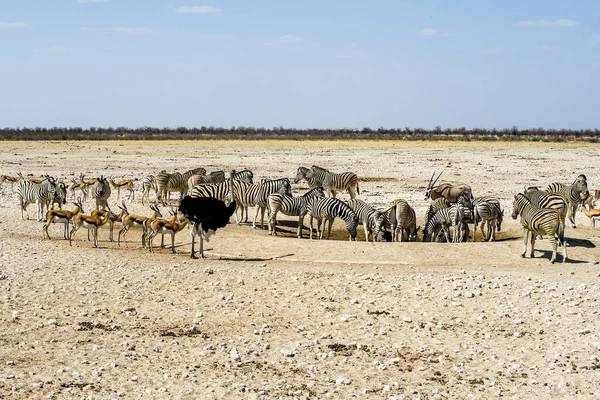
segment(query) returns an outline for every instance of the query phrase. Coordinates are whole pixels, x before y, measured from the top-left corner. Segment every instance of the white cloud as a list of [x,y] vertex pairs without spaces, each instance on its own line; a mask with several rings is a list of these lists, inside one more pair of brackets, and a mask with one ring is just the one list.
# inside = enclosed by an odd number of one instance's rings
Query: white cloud
[[576,21],[568,19],[561,19],[553,21],[549,21],[541,19],[542,20],[531,20],[519,21],[517,25],[522,27],[541,28],[559,28],[572,27],[580,24]]
[[222,10],[218,8],[210,6],[182,6],[175,9],[176,12],[183,13],[200,13],[207,14],[220,15],[222,14]]
[[540,52],[547,53],[554,53],[559,51],[559,47],[551,45],[541,45],[543,46],[539,46],[538,49]]
[[0,22],[0,29],[20,28],[26,28],[30,26],[28,23],[22,22]]
[[108,2],[111,0],[77,0],[77,3],[83,4],[100,3]]
[[429,28],[425,28],[427,29],[423,29],[420,33],[420,35],[427,36],[435,36],[437,35],[437,31],[435,29]]
[[304,40],[304,38],[290,34],[286,34],[265,42],[264,44],[267,45],[278,45],[285,44],[296,43],[300,42]]

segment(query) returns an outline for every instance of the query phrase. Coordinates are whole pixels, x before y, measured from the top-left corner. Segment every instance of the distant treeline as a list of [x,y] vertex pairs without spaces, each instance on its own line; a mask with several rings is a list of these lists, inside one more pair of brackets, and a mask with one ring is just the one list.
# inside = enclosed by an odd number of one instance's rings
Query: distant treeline
[[0,129],[0,140],[196,140],[237,139],[254,140],[277,139],[306,140],[348,140],[363,139],[386,140],[446,140],[469,141],[529,141],[562,142],[576,141],[581,142],[600,142],[600,129],[576,130],[559,129],[555,130],[540,129],[520,129],[516,127],[501,130],[491,129],[444,129],[440,127],[430,130],[417,128],[389,129],[380,128],[376,129],[365,128],[361,129],[320,129],[260,128],[241,127],[223,128],[203,126],[199,128],[160,128],[144,127],[132,129],[123,127],[113,128],[63,128],[59,127],[47,128],[8,128]]

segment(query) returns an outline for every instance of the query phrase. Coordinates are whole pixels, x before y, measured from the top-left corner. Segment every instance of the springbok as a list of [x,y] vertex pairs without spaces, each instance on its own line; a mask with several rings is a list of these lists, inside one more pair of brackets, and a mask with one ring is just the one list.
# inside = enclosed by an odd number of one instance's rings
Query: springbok
[[121,199],[120,198],[120,191],[121,187],[125,187],[125,189],[127,189],[129,193],[128,195],[128,199],[134,200],[135,196],[134,189],[134,184],[132,180],[128,179],[119,181],[115,181],[112,177],[109,177],[109,181],[113,188],[118,190],[117,191],[117,200]]
[[600,220],[600,209],[594,209],[590,207],[589,210],[586,206],[582,206],[582,211],[591,221],[593,230],[592,231],[592,236],[595,236],[595,228],[596,220]]
[[455,203],[460,194],[464,193],[470,201],[474,200],[471,188],[469,185],[461,183],[454,184],[446,182],[436,186],[436,184],[443,172],[442,170],[434,181],[435,171],[430,179],[425,195],[425,200],[429,199],[434,200],[443,196],[449,203]]
[[69,232],[68,229],[68,225],[75,215],[77,215],[82,212],[84,212],[82,204],[81,198],[78,198],[74,203],[75,207],[72,211],[66,210],[48,210],[46,214],[46,222],[43,227],[43,234],[50,239],[48,232],[48,228],[51,223],[64,223],[64,239],[68,239]]
[[15,193],[14,192],[14,184],[20,182],[21,178],[19,177],[15,177],[7,175],[1,175],[0,178],[0,184],[1,184],[6,181],[10,182],[11,184],[11,192]]
[[73,223],[73,227],[70,233],[69,238],[69,242],[72,246],[72,239],[75,233],[80,227],[85,227],[88,231],[92,229],[94,240],[94,247],[98,248],[98,228],[107,223],[113,214],[109,208],[108,210],[108,214],[102,217],[98,215],[96,216],[91,216],[80,214],[75,215],[72,219]]

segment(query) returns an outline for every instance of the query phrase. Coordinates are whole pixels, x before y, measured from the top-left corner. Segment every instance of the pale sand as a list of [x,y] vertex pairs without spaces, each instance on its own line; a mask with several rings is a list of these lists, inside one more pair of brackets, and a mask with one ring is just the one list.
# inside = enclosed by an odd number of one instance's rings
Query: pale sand
[[[444,169],[443,179],[470,183],[475,195],[499,196],[507,214],[498,242],[459,244],[349,242],[342,223],[335,224],[335,241],[296,240],[294,219],[280,215],[283,231],[278,238],[244,224],[219,230],[206,247],[207,260],[190,260],[188,230],[176,236],[177,256],[159,247],[154,255],[140,248],[139,231],[129,233],[127,247],[108,242],[107,228],[100,231],[100,249],[94,249],[81,229],[70,247],[62,237],[62,225],[50,226],[51,240],[42,240],[41,222],[21,221],[17,198],[6,183],[0,189],[0,399],[59,398],[341,398],[480,399],[502,396],[506,398],[600,398],[600,321],[597,302],[600,276],[598,238],[591,238],[591,222],[578,212],[577,229],[567,228],[570,263],[549,264],[549,240],[536,241],[536,259],[521,259],[522,235],[518,222],[510,219],[512,196],[526,186],[573,181],[579,173],[586,173],[591,190],[599,188],[598,145],[526,143],[310,142],[175,141],[171,142],[52,142],[42,147],[36,142],[1,142],[0,174],[49,174],[68,179],[82,172],[91,178],[100,174],[137,179],[136,200],[128,206],[132,212],[148,214],[148,208],[140,204],[140,179],[161,170],[182,171],[203,165],[209,171],[249,168],[260,178],[294,177],[298,166],[320,165],[336,172],[353,170],[361,178],[359,198],[381,207],[397,197],[410,201],[422,221],[427,204],[422,195],[432,171]],[[293,185],[295,195],[304,192],[306,183]],[[35,218],[35,205],[29,205],[30,214]],[[116,211],[115,193],[110,201]],[[358,239],[365,240],[361,226]]]

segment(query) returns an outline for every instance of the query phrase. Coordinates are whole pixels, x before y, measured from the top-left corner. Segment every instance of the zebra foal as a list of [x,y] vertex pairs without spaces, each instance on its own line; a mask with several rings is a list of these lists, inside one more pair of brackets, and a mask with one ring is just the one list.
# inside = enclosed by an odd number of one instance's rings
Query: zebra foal
[[358,223],[363,225],[365,235],[365,239],[368,243],[370,234],[373,238],[373,242],[375,242],[381,229],[377,229],[378,225],[377,224],[378,219],[383,218],[384,211],[379,211],[360,199],[350,199],[347,203],[350,208],[354,211],[358,219]]
[[520,216],[524,234],[524,248],[521,257],[525,257],[529,237],[531,237],[531,250],[530,257],[534,258],[534,253],[535,239],[536,235],[549,235],[552,244],[553,252],[550,262],[554,263],[556,259],[557,249],[557,240],[563,247],[563,264],[567,259],[567,248],[564,236],[565,223],[559,212],[555,210],[536,207],[532,203],[525,195],[519,193],[514,198],[513,205],[512,218],[515,219]]

